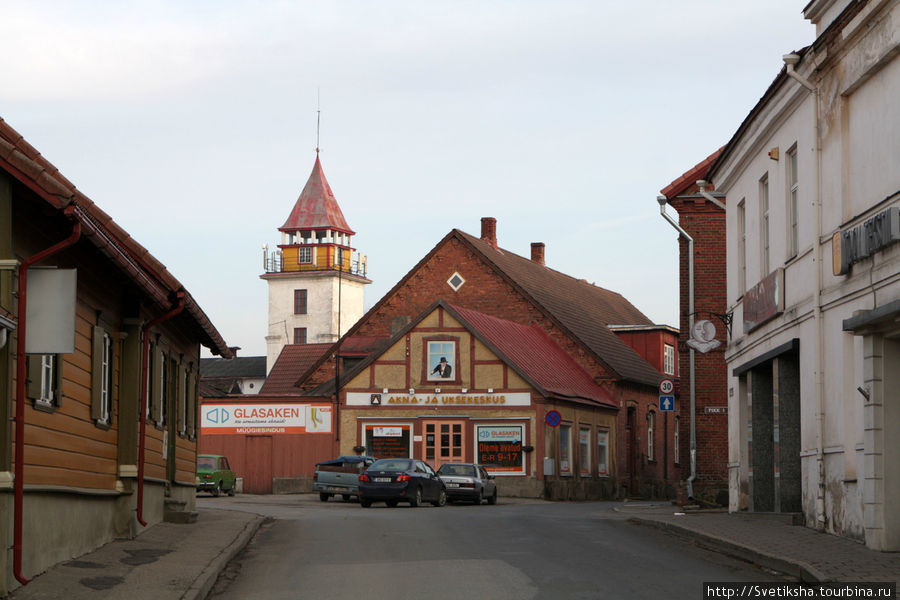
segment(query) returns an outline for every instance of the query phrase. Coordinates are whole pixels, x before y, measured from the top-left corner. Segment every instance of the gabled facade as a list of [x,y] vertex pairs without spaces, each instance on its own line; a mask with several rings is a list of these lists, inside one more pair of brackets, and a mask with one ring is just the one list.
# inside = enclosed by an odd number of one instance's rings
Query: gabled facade
[[197,418],[197,389],[200,344],[227,358],[234,355],[189,293],[169,272],[90,200],[82,194],[12,128],[0,118],[0,366],[0,514],[4,515],[0,536],[10,552],[0,554],[0,596],[54,564],[89,551],[113,539],[133,537],[144,526],[164,519],[190,520],[194,508]]
[[367,258],[355,252],[351,245],[354,232],[350,228],[325,177],[318,154],[312,172],[285,223],[279,229],[283,238],[276,251],[269,253],[268,246],[264,247],[264,274],[259,276],[268,283],[269,295],[267,346],[267,372],[271,370],[283,347],[289,344],[333,343],[362,316],[364,287],[369,283]]
[[812,0],[803,12],[817,27],[817,39],[810,47],[785,56],[785,66],[711,167],[709,176],[727,197],[727,301],[734,314],[734,332],[726,352],[729,372],[730,510],[802,511],[808,526],[862,540],[873,549],[900,551],[900,412],[896,400],[900,395],[900,348],[897,316],[900,312],[900,144],[900,111],[896,110],[900,89],[900,3],[896,0]]
[[[548,268],[544,261],[544,244],[534,243],[530,260],[498,247],[494,218],[483,218],[481,238],[454,229],[399,282],[315,365],[296,382],[301,389],[310,390],[335,378],[334,354],[341,356],[340,369],[345,373],[361,360],[366,348],[373,352],[437,300],[522,325],[537,325],[600,386],[607,390],[618,406],[613,471],[616,495],[672,495],[677,477],[674,464],[672,419],[659,411],[657,386],[664,376],[609,329],[608,325],[654,325],[644,315],[620,295]],[[549,496],[572,497],[584,493],[577,474],[546,487]],[[352,356],[345,355],[343,347],[353,348]]]
[[[728,506],[728,401],[725,353],[732,324],[726,300],[726,264],[725,195],[714,192],[707,184],[701,189],[697,182],[706,180],[709,169],[720,153],[719,149],[661,190],[661,207],[670,206],[678,213],[678,224],[691,239],[679,234],[679,297],[680,313],[678,409],[677,425],[679,445],[678,454],[685,494],[706,505]],[[691,418],[694,422],[693,449],[691,445]],[[694,398],[693,416],[690,400],[692,393]],[[696,453],[691,465],[691,450]]]

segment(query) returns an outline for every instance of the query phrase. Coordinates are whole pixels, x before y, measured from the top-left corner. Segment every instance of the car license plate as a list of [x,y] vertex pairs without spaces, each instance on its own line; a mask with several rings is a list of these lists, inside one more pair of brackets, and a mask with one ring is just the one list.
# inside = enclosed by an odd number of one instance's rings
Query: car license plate
[[460,486],[460,484],[456,483],[448,483],[445,485],[449,488],[459,488]]
[[388,483],[392,481],[392,477],[375,477],[374,480],[377,483]]

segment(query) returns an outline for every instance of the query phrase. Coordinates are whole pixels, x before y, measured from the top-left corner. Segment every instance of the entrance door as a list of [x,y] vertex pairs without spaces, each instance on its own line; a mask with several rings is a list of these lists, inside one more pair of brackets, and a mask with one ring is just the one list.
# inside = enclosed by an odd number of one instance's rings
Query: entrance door
[[272,494],[273,469],[272,464],[272,436],[247,436],[245,447],[245,473],[235,473],[239,477],[243,477],[244,492],[254,494]]
[[425,460],[436,469],[440,468],[441,464],[449,462],[463,462],[464,434],[464,421],[428,421],[423,423],[424,429],[423,443]]

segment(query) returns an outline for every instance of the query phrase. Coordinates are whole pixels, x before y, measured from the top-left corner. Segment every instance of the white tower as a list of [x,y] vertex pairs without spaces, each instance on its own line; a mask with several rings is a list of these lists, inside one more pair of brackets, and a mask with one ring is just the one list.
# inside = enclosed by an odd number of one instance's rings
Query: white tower
[[285,223],[279,229],[283,239],[274,253],[264,246],[264,274],[259,276],[269,283],[269,299],[267,349],[267,374],[286,344],[332,343],[345,333],[363,314],[364,286],[372,282],[367,277],[367,259],[351,248],[351,239],[355,232],[350,229],[326,179],[317,153],[312,173]]

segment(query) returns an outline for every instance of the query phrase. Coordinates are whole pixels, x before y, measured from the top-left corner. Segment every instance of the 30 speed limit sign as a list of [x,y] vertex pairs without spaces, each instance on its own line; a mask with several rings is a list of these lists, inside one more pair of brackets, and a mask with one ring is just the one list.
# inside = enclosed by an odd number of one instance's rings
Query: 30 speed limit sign
[[664,395],[669,395],[673,393],[674,389],[674,382],[670,379],[663,379],[659,384],[659,392]]

